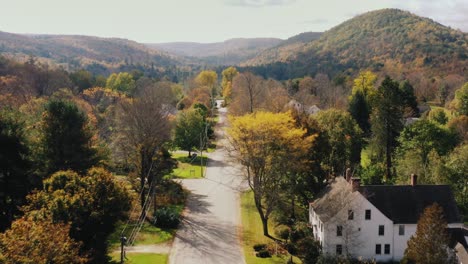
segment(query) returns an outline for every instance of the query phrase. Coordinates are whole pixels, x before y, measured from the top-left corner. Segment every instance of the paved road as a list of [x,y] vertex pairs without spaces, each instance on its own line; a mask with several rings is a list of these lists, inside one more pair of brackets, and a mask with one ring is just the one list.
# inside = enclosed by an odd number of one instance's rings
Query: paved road
[[208,166],[205,179],[196,179],[182,180],[183,186],[191,192],[188,198],[186,215],[181,228],[177,231],[169,259],[169,264],[244,264],[245,262],[239,240],[240,222],[240,210],[239,191],[245,187],[238,169],[234,164],[230,162],[225,148],[224,131],[226,116],[226,108],[220,108],[220,120],[216,130],[218,145],[217,150],[209,155]]

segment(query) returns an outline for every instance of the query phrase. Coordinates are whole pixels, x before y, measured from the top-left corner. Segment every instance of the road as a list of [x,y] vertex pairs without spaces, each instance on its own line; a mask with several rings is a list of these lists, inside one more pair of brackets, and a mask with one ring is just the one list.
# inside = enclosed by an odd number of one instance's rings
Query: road
[[219,111],[219,122],[215,130],[218,142],[216,150],[209,155],[205,179],[194,179],[182,180],[183,186],[191,192],[188,198],[185,216],[181,227],[177,232],[169,259],[169,264],[243,264],[245,261],[239,239],[239,234],[241,225],[240,210],[240,191],[245,188],[238,166],[231,162],[225,147],[226,141],[224,137],[224,131],[226,124],[226,109],[222,107]]

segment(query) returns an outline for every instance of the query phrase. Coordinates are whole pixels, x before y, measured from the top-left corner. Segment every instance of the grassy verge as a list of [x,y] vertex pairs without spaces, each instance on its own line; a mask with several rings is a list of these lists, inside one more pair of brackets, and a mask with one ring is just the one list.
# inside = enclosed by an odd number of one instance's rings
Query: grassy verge
[[178,161],[178,166],[171,175],[172,178],[193,179],[202,178],[201,171],[201,167],[200,163],[203,158],[203,172],[206,168],[207,156],[203,155],[203,157],[198,156],[194,159],[189,158],[186,153],[172,153],[172,157]]
[[[172,240],[175,234],[176,230],[170,229],[164,229],[156,227],[146,222],[145,222],[137,236],[135,241],[135,245],[149,245],[163,243],[168,242]],[[119,249],[120,245],[120,235],[125,224],[126,223],[121,223],[116,229],[114,233],[110,235],[109,239],[110,251]],[[130,224],[125,231],[123,236],[129,237],[132,230],[134,226]]]
[[[260,243],[265,244],[272,243],[273,241],[263,235],[263,231],[262,224],[257,211],[254,204],[252,192],[247,192],[242,194],[241,195],[241,211],[243,231],[242,232],[242,244],[245,257],[247,264],[282,264],[286,263],[288,256],[274,256],[270,258],[259,258],[255,256],[255,252],[253,246]],[[270,233],[274,233],[271,227],[275,225],[270,219],[269,225],[270,229]],[[298,259],[294,258],[294,263],[301,263]]]
[[[126,255],[127,259],[126,259],[125,263],[130,264],[152,264],[156,263],[160,264],[164,264],[168,263],[168,255],[166,254],[143,253],[127,253]],[[117,263],[120,263],[120,254],[116,252],[116,253],[111,254],[112,260]]]

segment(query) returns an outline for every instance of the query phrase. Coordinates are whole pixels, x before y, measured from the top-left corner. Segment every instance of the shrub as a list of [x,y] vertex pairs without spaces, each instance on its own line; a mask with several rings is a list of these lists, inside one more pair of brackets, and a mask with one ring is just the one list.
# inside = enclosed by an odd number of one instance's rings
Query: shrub
[[280,238],[284,240],[287,240],[289,238],[290,234],[290,228],[282,225],[282,226],[277,227],[275,230],[275,234]]
[[163,228],[177,228],[180,222],[180,217],[179,213],[177,209],[173,207],[164,207],[160,208],[155,211],[153,221],[155,226]]
[[271,256],[270,252],[266,250],[260,250],[257,254],[256,252],[256,256],[260,258],[270,258]]
[[253,247],[253,248],[256,252],[261,251],[266,249],[266,244],[255,244]]

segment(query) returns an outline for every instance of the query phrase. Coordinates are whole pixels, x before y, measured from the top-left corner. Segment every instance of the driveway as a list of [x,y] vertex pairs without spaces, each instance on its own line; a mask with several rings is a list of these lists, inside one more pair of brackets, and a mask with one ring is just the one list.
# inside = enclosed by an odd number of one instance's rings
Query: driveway
[[242,249],[240,245],[239,234],[241,226],[239,192],[245,188],[239,168],[235,163],[230,162],[225,147],[224,131],[226,122],[226,109],[222,107],[219,111],[220,119],[215,132],[218,140],[217,150],[209,155],[205,179],[192,179],[182,180],[182,185],[192,193],[188,197],[184,220],[175,237],[169,260],[169,264],[241,264],[245,263]]

